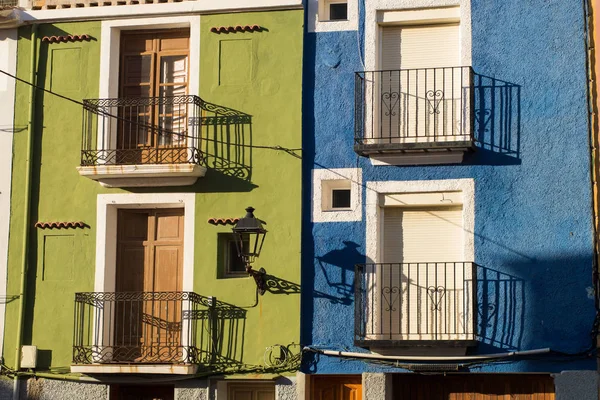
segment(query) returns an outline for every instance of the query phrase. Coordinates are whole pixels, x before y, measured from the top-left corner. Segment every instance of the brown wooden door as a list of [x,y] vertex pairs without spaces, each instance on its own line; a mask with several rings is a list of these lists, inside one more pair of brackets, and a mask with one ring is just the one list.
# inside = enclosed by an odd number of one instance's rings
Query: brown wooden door
[[115,318],[115,340],[117,359],[124,361],[162,361],[171,360],[181,349],[181,301],[177,300],[176,292],[182,292],[183,276],[183,210],[177,209],[157,210],[119,210],[118,219],[116,285],[116,292],[136,292],[117,302]]
[[481,374],[463,375],[433,376],[410,374],[395,374],[393,381],[393,398],[400,400],[496,400],[500,399],[521,400],[555,400],[553,379],[547,375],[487,375]]
[[[187,95],[189,70],[189,30],[164,30],[160,31],[123,32],[121,39],[121,60],[120,97],[131,99],[120,111],[123,118],[119,123],[117,142],[117,149],[140,149],[136,160],[124,159],[119,161],[126,162],[151,163],[171,163],[186,155],[183,150],[186,146],[187,136],[187,102],[169,101],[164,98]],[[122,156],[131,158],[133,153],[124,151]],[[162,98],[162,101],[149,101],[150,98]]]
[[265,383],[245,383],[228,384],[228,400],[275,400],[275,388],[273,384]]
[[311,400],[362,400],[362,376],[314,376],[311,378],[312,392]]

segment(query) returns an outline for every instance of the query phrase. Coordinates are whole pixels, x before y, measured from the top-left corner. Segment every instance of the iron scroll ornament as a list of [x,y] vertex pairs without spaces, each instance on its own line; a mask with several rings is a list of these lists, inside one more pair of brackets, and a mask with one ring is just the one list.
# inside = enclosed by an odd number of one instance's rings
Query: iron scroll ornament
[[444,92],[441,90],[429,90],[426,94],[426,98],[429,103],[430,108],[429,110],[429,114],[440,114],[439,106],[441,102],[444,98]]

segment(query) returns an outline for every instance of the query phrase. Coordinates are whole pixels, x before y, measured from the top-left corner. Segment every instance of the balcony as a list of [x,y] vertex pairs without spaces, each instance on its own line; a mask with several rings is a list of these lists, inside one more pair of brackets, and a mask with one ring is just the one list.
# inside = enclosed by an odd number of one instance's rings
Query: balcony
[[471,67],[448,67],[398,70],[357,72],[355,78],[355,142],[354,149],[357,154],[373,158],[394,159],[400,164],[424,163],[431,164],[462,162],[465,153],[473,150],[472,84],[473,74]]
[[363,347],[373,348],[408,347],[435,347],[464,348],[476,345],[475,331],[477,311],[476,300],[476,264],[468,262],[447,262],[445,263],[395,263],[361,264],[356,266],[355,289],[355,345]]
[[78,169],[80,175],[96,180],[108,187],[179,186],[194,184],[198,178],[203,177],[207,170],[207,154],[202,148],[229,146],[225,138],[236,137],[251,120],[250,115],[209,103],[196,96],[176,96],[168,97],[98,99],[84,100],[81,165]]
[[16,0],[0,0],[0,10],[13,8],[18,6],[19,4],[20,3]]
[[193,374],[202,366],[216,365],[218,359],[219,335],[227,335],[229,325],[236,326],[241,323],[225,324],[224,319],[244,319],[245,311],[218,301],[214,298],[202,296],[192,292],[90,292],[75,294],[75,316],[72,372],[83,373],[150,373]]

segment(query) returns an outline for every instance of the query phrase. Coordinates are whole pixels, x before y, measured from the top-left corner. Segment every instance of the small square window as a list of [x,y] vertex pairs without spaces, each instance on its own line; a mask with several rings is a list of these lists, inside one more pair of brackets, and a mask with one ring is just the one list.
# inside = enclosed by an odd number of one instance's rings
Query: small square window
[[[245,276],[246,274],[245,266],[242,260],[238,255],[234,233],[220,233],[218,236],[218,262],[219,266],[218,277],[221,278],[236,277]],[[247,239],[244,239],[244,247],[248,247],[249,243]]]
[[319,9],[318,14],[319,20],[324,22],[329,21],[343,21],[348,20],[348,4],[347,0],[319,0]]
[[325,180],[321,181],[322,186],[321,189],[321,207],[322,211],[346,211],[352,209],[351,181],[342,179],[338,180]]
[[347,20],[347,3],[331,3],[329,6],[329,20]]
[[351,207],[351,189],[332,189],[332,209],[347,209]]

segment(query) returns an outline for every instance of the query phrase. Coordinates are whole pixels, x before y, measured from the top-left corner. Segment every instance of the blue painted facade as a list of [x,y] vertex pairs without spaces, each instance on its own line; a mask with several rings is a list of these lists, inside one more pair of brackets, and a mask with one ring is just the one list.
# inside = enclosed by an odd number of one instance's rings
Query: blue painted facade
[[[475,188],[475,260],[484,293],[496,303],[495,315],[484,315],[477,325],[479,345],[467,354],[483,354],[550,347],[553,351],[574,354],[590,349],[595,313],[592,277],[594,251],[588,116],[584,9],[578,1],[471,0],[472,61],[476,110],[489,109],[489,117],[475,120],[476,151],[461,164],[420,166],[373,166],[368,158],[358,156],[354,151],[354,72],[363,70],[358,48],[364,52],[364,12],[359,17],[359,34],[355,31],[307,33],[305,42],[304,101],[304,199],[302,302],[302,343],[319,348],[363,352],[368,351],[354,346],[354,264],[365,262],[365,188],[362,194],[362,221],[311,223],[312,183],[309,178],[314,169],[341,168],[361,168],[363,185],[373,181],[413,181],[473,178]],[[596,368],[595,357],[560,357],[555,353],[524,360],[476,365],[468,369],[474,372],[557,372],[567,370],[591,370]],[[379,371],[404,372],[370,363],[321,355],[307,358],[303,372],[322,374],[348,374]],[[518,290],[497,294],[498,281],[511,280]]]

